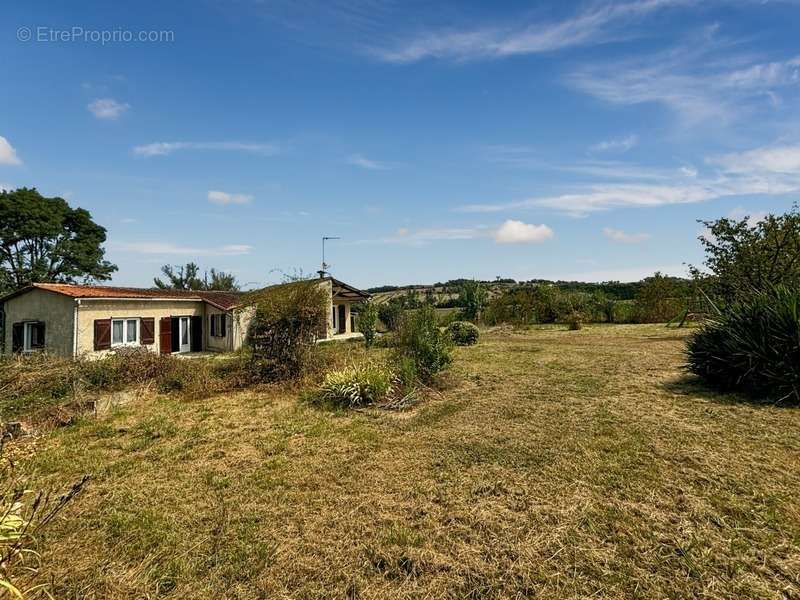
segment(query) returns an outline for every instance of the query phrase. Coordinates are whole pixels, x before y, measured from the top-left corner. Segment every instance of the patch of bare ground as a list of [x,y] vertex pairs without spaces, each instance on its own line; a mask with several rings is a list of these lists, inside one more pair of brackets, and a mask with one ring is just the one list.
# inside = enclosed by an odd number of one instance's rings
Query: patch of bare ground
[[39,541],[43,564],[53,575],[56,598],[441,598],[616,597],[799,598],[800,587],[800,410],[748,404],[706,391],[681,371],[683,332],[656,326],[613,326],[570,332],[554,329],[489,332],[477,346],[458,349],[452,385],[400,416],[390,412],[329,413],[299,402],[300,390],[277,387],[194,400],[154,397],[126,405],[99,419],[86,419],[38,438],[36,453],[19,461],[32,487],[63,486],[89,472],[93,481]]

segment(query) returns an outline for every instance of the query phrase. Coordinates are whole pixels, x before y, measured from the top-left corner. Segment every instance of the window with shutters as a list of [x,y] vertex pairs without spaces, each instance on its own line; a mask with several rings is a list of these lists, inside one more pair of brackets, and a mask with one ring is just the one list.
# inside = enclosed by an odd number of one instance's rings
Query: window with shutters
[[111,346],[139,345],[140,341],[139,334],[139,318],[132,319],[112,319],[111,336]]

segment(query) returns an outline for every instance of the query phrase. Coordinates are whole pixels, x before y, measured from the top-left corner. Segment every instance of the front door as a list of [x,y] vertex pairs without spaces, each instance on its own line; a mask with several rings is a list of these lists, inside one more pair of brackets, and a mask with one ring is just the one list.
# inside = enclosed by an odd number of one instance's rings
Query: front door
[[191,321],[190,317],[179,317],[179,352],[189,352],[191,349]]
[[346,331],[346,310],[345,305],[341,304],[338,307],[338,333],[343,335]]

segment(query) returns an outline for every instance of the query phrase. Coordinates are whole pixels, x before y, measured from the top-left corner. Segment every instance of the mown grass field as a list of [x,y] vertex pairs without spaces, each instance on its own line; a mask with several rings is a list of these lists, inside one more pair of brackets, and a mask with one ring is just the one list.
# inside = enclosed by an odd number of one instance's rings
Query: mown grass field
[[[88,486],[39,539],[44,569],[53,575],[53,594],[63,598],[559,598],[592,596],[622,598],[800,598],[800,410],[749,404],[707,391],[681,371],[684,331],[642,325],[588,327],[576,332],[554,329],[488,332],[475,347],[458,349],[449,386],[408,412],[330,413],[300,402],[301,389],[243,392],[199,400],[158,397],[136,401],[108,416],[57,429],[14,449],[32,487],[66,486],[87,472],[94,476]],[[353,344],[340,351],[362,353]]]

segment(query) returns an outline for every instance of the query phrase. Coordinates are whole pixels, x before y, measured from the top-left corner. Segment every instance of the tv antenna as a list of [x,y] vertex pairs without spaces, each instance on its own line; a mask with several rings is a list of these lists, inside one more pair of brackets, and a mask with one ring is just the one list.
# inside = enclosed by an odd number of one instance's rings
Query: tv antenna
[[326,241],[331,240],[340,240],[342,237],[330,236],[322,236],[322,260],[321,269],[319,272],[321,278],[325,276],[330,265],[327,264],[325,260],[325,245]]

